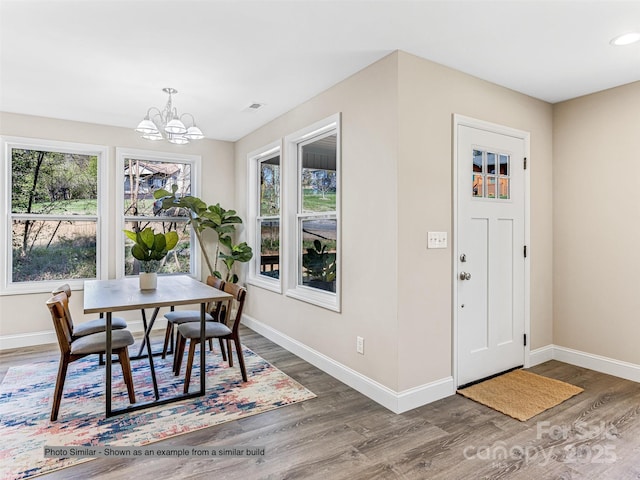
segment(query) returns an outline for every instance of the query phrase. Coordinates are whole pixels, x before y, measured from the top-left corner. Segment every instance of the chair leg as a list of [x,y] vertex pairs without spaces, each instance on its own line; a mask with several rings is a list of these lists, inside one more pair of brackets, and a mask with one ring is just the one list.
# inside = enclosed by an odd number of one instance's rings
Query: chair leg
[[210,351],[213,351],[213,343],[212,338],[209,338],[208,343],[209,343],[209,347]]
[[136,403],[131,366],[127,346],[118,351],[118,355],[123,375],[124,380],[127,387],[128,394],[130,403]]
[[174,355],[174,375],[178,376],[180,372],[186,342],[186,338],[179,333],[176,336],[176,345]]
[[221,338],[219,338],[219,342],[222,355],[223,359],[223,361],[227,361],[227,357],[226,350],[224,344],[224,340]]
[[242,377],[244,382],[247,382],[247,377],[245,365],[241,346],[239,337],[235,337],[234,340],[235,345],[236,349],[236,353],[238,358],[239,365],[241,370]]
[[227,346],[228,358],[228,362],[230,367],[233,367],[233,354],[231,346],[231,340],[229,339],[227,339]]
[[69,363],[69,359],[67,356],[61,355],[58,372],[56,383],[54,391],[54,396],[51,414],[50,418],[52,422],[57,420],[60,405],[66,376],[67,368]]
[[173,323],[169,321],[167,321],[167,325],[165,333],[165,337],[163,346],[162,359],[165,359],[168,349],[169,342],[172,336],[173,330]]
[[187,394],[189,388],[190,380],[194,358],[195,350],[197,343],[194,339],[190,339],[189,344],[189,349],[186,369],[184,387],[184,393]]

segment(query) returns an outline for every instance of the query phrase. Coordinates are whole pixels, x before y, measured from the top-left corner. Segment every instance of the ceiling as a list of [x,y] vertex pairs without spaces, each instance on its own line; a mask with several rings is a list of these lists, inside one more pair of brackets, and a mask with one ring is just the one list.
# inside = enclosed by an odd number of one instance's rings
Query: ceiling
[[[149,0],[0,0],[0,111],[11,112],[134,128],[150,106],[163,107],[167,99],[162,87],[177,88],[174,104],[179,113],[192,112],[207,138],[234,141],[395,50],[399,49],[552,103],[640,80],[640,43],[623,47],[613,47],[608,42],[619,33],[640,30],[640,1],[518,1],[459,1],[301,0],[293,1],[199,0],[161,1]],[[246,111],[251,103],[265,104],[257,111]]]

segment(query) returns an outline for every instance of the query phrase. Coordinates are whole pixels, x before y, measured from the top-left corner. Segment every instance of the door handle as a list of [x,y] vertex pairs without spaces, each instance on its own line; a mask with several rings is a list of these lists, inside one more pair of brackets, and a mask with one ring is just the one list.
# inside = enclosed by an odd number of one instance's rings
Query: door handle
[[467,272],[460,272],[459,276],[460,280],[470,280],[471,278],[471,274]]

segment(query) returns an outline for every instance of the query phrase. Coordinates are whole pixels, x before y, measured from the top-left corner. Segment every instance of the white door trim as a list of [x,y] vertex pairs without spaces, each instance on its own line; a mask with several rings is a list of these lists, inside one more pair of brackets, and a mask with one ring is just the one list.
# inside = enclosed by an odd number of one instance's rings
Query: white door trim
[[530,133],[501,125],[453,113],[452,123],[453,135],[452,180],[453,208],[452,229],[453,233],[452,238],[452,307],[452,374],[454,381],[454,386],[458,386],[458,336],[457,332],[458,322],[458,281],[457,277],[458,263],[456,256],[458,249],[458,189],[457,185],[458,171],[458,126],[466,126],[499,134],[515,137],[524,141],[525,157],[527,161],[527,167],[524,171],[525,194],[524,231],[525,246],[527,244],[527,255],[524,268],[524,286],[525,290],[524,297],[524,329],[528,339],[525,349],[524,364],[525,368],[530,366],[530,345],[531,341],[530,328],[530,268],[531,260],[530,223],[530,171],[531,167],[530,150]]

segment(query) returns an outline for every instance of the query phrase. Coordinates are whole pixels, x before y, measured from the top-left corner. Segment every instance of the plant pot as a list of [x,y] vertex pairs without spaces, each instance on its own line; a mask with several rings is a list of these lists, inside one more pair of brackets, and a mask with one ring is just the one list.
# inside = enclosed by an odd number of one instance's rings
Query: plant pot
[[141,272],[139,275],[139,284],[141,290],[153,290],[157,288],[157,272],[147,273]]

